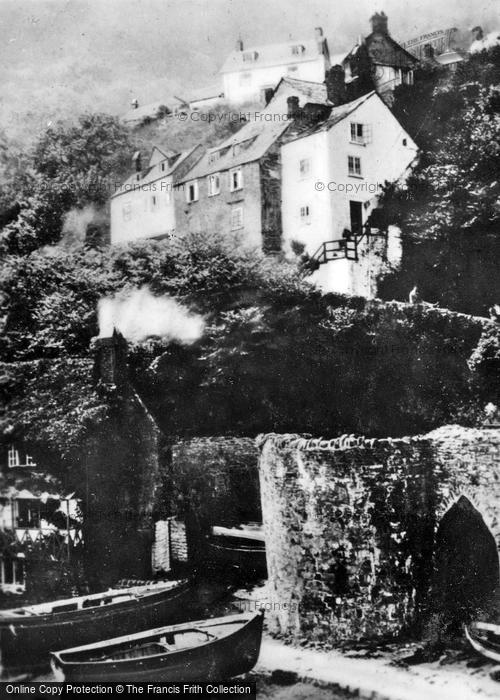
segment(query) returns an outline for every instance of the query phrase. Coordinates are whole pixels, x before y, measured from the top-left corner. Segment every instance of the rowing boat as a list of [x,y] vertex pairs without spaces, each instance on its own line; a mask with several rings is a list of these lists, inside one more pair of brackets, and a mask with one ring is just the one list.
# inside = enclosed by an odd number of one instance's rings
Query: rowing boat
[[31,669],[48,665],[50,651],[76,644],[86,644],[99,641],[113,636],[148,629],[163,624],[180,620],[183,606],[190,594],[188,581],[182,580],[160,582],[143,586],[137,586],[124,589],[111,589],[104,592],[0,611],[0,644],[2,669],[11,672]]
[[82,646],[52,653],[51,664],[56,680],[69,682],[134,681],[179,682],[224,680],[250,671],[258,660],[263,626],[263,612],[241,614],[180,624]]
[[500,625],[483,622],[476,622],[465,628],[465,634],[468,640],[474,649],[485,657],[500,663]]

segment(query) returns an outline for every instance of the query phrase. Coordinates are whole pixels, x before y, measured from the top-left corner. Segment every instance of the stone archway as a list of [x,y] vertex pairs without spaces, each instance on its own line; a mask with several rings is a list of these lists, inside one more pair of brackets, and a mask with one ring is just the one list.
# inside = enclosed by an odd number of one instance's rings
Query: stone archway
[[461,496],[443,516],[436,535],[432,595],[432,606],[449,628],[458,630],[464,622],[468,621],[480,611],[488,613],[494,603],[499,584],[499,560],[496,542],[481,515],[466,496]]

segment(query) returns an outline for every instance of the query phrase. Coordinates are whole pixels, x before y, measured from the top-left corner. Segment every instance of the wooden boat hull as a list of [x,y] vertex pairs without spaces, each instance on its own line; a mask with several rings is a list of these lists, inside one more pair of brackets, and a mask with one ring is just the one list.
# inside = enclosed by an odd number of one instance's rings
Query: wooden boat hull
[[[250,671],[257,662],[260,650],[263,622],[263,613],[237,615],[162,628],[138,635],[109,640],[98,645],[93,645],[52,653],[51,665],[57,680],[71,682],[131,681],[142,682],[152,681],[161,682],[221,681]],[[222,633],[218,638],[194,647],[136,658],[126,659],[91,660],[92,656],[110,649],[117,651],[121,648],[129,648],[134,644],[139,646],[160,635],[195,628],[215,631],[219,628]]]
[[265,545],[259,542],[251,543],[242,543],[228,542],[225,538],[219,537],[212,537],[207,540],[209,559],[215,566],[225,568],[230,565],[244,573],[246,572],[263,577],[267,577],[267,571],[266,552]]
[[495,662],[500,663],[500,626],[494,624],[481,622],[477,622],[472,625],[465,627],[465,634],[472,647],[479,653]]
[[190,596],[190,589],[187,581],[182,581],[179,585],[151,592],[138,599],[75,611],[29,617],[21,620],[5,616],[0,621],[0,643],[2,670],[11,673],[49,666],[49,651],[70,646],[93,643],[113,636],[140,631],[182,619],[182,612]]

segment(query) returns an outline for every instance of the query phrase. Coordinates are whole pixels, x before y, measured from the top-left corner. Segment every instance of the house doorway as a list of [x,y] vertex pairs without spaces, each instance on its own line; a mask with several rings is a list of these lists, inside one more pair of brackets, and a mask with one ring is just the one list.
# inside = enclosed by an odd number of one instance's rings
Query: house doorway
[[353,235],[360,235],[362,232],[362,227],[363,223],[362,216],[362,203],[355,201],[349,201],[350,211],[350,229]]
[[487,613],[494,604],[499,582],[499,559],[495,540],[480,514],[474,507],[468,498],[461,496],[458,500],[444,515],[437,531],[436,540],[432,594],[433,609],[438,613],[450,632],[459,632],[463,623],[470,621],[480,610]]

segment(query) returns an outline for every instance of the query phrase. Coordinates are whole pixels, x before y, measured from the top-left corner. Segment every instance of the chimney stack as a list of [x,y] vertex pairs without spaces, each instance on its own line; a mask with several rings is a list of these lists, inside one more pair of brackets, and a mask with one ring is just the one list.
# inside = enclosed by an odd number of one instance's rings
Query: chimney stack
[[298,117],[300,113],[299,100],[298,96],[289,96],[287,99],[287,119],[292,120]]
[[239,37],[236,43],[236,51],[242,52],[244,49],[244,45],[242,40],[241,37]]
[[122,387],[126,384],[128,379],[127,362],[127,342],[117,330],[113,329],[112,335],[107,337],[98,337],[93,339],[92,344],[95,359],[94,362],[94,378],[96,383],[100,382],[108,386],[114,385],[118,387]]
[[434,49],[432,45],[428,43],[429,44],[425,44],[423,48],[423,52],[424,58],[428,59],[432,59],[434,56]]
[[345,74],[344,70],[339,64],[330,68],[327,72],[325,78],[326,87],[328,100],[336,107],[346,102],[347,98],[345,80]]
[[322,27],[316,27],[315,30],[315,37],[317,45],[317,49],[319,54],[325,54],[325,51],[326,41],[323,35],[323,31]]
[[132,161],[135,171],[138,173],[142,171],[142,164],[141,153],[140,151],[136,151],[132,157]]
[[370,19],[371,24],[373,33],[378,32],[383,34],[388,35],[388,19],[384,12],[378,13],[377,11]]

